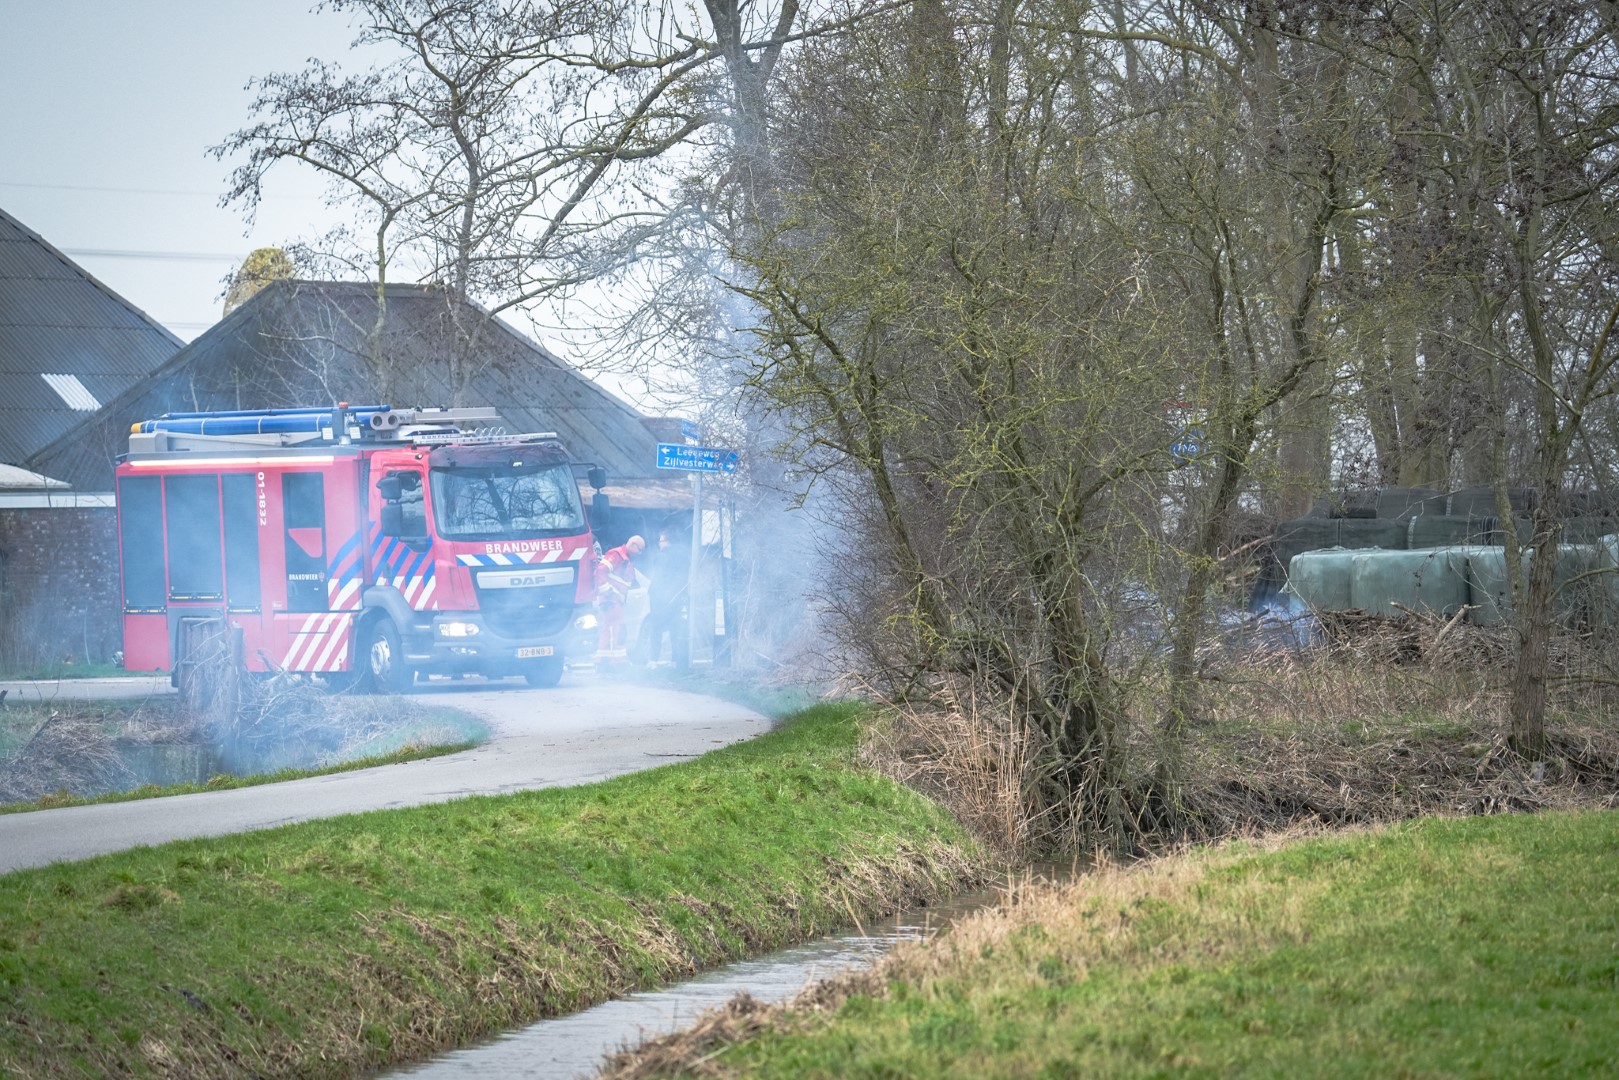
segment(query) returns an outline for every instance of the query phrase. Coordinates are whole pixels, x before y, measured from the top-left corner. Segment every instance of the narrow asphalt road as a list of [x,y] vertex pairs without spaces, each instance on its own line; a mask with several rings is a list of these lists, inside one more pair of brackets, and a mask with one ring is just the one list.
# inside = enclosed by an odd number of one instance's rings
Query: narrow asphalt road
[[[0,873],[181,839],[249,831],[342,814],[436,803],[467,796],[587,783],[691,757],[766,731],[770,721],[749,709],[703,695],[607,681],[583,672],[556,689],[534,690],[515,682],[442,683],[419,688],[418,695],[479,715],[491,726],[491,739],[475,749],[438,758],[255,787],[144,800],[0,815]],[[36,684],[0,683],[18,698],[135,696],[168,692],[167,681],[134,679]]]

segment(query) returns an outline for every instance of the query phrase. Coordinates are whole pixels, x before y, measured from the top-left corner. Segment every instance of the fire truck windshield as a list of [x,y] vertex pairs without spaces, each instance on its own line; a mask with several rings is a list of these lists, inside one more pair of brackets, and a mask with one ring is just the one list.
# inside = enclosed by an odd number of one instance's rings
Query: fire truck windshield
[[431,468],[432,510],[439,536],[452,540],[498,540],[528,538],[542,534],[579,533],[585,528],[579,494],[568,465],[521,467],[490,464]]

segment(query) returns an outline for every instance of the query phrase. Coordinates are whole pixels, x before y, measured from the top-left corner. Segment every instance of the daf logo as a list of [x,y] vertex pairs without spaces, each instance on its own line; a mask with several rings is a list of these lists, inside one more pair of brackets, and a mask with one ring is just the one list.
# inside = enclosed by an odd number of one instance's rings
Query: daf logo
[[515,570],[486,570],[477,573],[476,580],[479,587],[485,589],[505,589],[571,585],[575,580],[575,566],[571,565]]

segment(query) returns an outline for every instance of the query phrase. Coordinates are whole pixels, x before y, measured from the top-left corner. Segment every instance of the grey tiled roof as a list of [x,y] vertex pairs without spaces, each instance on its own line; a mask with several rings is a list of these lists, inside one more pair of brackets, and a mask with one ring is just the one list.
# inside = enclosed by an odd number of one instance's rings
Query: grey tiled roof
[[[91,401],[103,404],[128,391],[181,349],[181,340],[96,280],[31,230],[0,209],[0,463],[24,465],[39,452],[94,416],[86,407]],[[48,382],[44,375],[60,376]]]
[[[446,325],[449,308],[442,291],[414,285],[388,285],[383,351],[397,373],[396,400],[380,403],[366,341],[377,311],[374,285],[282,280],[267,287],[169,359],[150,377],[102,410],[94,424],[35,456],[28,467],[68,480],[84,490],[106,490],[116,456],[126,451],[129,424],[168,412],[313,406],[337,403],[425,406],[453,404],[448,374]],[[513,431],[555,431],[576,460],[599,463],[608,469],[613,487],[635,486],[648,495],[659,488],[675,499],[686,497],[684,481],[656,469],[657,424],[496,318],[487,323],[466,405],[495,407]]]

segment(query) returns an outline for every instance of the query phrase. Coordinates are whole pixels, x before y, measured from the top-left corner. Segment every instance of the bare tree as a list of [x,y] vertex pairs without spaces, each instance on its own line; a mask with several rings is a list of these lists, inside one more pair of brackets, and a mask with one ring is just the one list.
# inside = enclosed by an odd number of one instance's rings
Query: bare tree
[[738,290],[764,314],[752,388],[788,421],[800,469],[853,480],[874,525],[877,604],[864,605],[867,672],[897,696],[950,700],[979,690],[999,702],[1034,752],[1030,812],[1056,814],[1100,843],[1128,843],[1140,805],[1127,770],[1127,709],[1108,657],[1121,644],[1114,615],[1133,555],[1130,525],[1156,517],[1155,482],[1171,465],[1161,405],[1180,380],[1153,328],[1163,314],[1153,282],[1117,227],[1118,191],[1095,141],[1127,108],[1106,94],[1107,64],[1068,5],[1005,3],[987,8],[930,3],[870,19],[846,35],[805,46],[779,89],[774,175],[780,215],[734,240]]
[[1619,286],[1614,259],[1619,238],[1619,159],[1614,152],[1611,82],[1619,73],[1619,51],[1597,12],[1574,5],[1555,7],[1526,3],[1493,4],[1477,23],[1467,18],[1451,25],[1448,36],[1460,88],[1479,108],[1459,112],[1466,155],[1492,186],[1488,197],[1477,202],[1480,223],[1489,230],[1512,292],[1494,316],[1504,324],[1501,336],[1515,347],[1497,357],[1505,378],[1526,384],[1530,407],[1529,478],[1536,490],[1528,577],[1521,597],[1519,625],[1522,642],[1511,686],[1512,743],[1520,753],[1537,757],[1545,753],[1545,700],[1555,578],[1562,535],[1563,489],[1590,410],[1619,393],[1619,345],[1612,332],[1619,317]]
[[1475,357],[1469,391],[1487,405],[1489,473],[1500,487],[1499,512],[1512,520],[1504,488],[1515,479],[1533,489],[1527,575],[1520,579],[1517,536],[1506,529],[1507,564],[1513,575],[1520,646],[1511,682],[1511,744],[1522,754],[1537,758],[1546,751],[1546,693],[1565,488],[1572,474],[1594,479],[1586,446],[1619,395],[1619,357],[1613,331],[1619,316],[1619,288],[1614,259],[1619,230],[1619,158],[1614,155],[1612,85],[1619,72],[1611,15],[1594,6],[1501,0],[1480,6],[1413,1],[1386,3],[1363,17],[1364,36],[1352,47],[1356,61],[1377,69],[1400,93],[1388,123],[1414,147],[1428,218],[1446,225],[1426,235],[1438,255],[1429,271],[1459,304],[1437,304],[1420,314],[1426,339]]
[[360,21],[356,46],[385,57],[360,75],[346,75],[334,64],[316,60],[302,72],[257,79],[256,122],[214,148],[218,157],[245,154],[227,198],[253,209],[269,172],[284,162],[297,162],[329,177],[332,203],[353,208],[357,223],[310,247],[334,267],[364,268],[377,287],[377,342],[386,319],[385,283],[399,273],[440,286],[459,341],[446,359],[458,402],[477,369],[485,319],[593,281],[636,260],[641,239],[661,227],[666,212],[636,191],[637,171],[687,140],[715,117],[709,101],[685,91],[691,74],[721,55],[721,44],[685,28],[681,9],[576,3],[505,5],[480,0],[338,0],[329,6]]
[[[1175,394],[1191,448],[1180,465],[1165,565],[1156,582],[1173,599],[1159,783],[1173,787],[1180,738],[1197,713],[1197,652],[1207,632],[1240,500],[1261,481],[1286,513],[1297,508],[1289,490],[1319,491],[1325,452],[1301,474],[1299,453],[1331,432],[1319,417],[1328,404],[1321,390],[1343,361],[1341,305],[1333,288],[1332,254],[1344,246],[1346,224],[1368,199],[1355,185],[1366,165],[1364,149],[1371,118],[1367,87],[1339,50],[1304,44],[1284,50],[1279,13],[1262,5],[1226,17],[1206,11],[1121,4],[1091,32],[1123,60],[1133,112],[1099,150],[1138,198],[1111,210],[1113,221],[1156,281],[1159,304],[1187,318],[1180,338],[1158,331],[1176,371]],[[1311,25],[1318,34],[1333,33],[1330,11]],[[1292,458],[1292,468],[1268,468],[1268,456]],[[1299,432],[1290,413],[1307,415],[1309,432]]]

